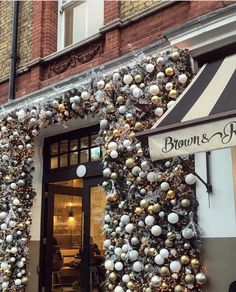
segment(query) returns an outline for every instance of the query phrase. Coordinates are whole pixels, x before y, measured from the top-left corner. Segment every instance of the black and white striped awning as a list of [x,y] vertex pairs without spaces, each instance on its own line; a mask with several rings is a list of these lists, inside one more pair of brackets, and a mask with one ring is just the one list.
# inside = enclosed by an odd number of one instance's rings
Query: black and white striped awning
[[232,55],[223,59],[210,63],[204,65],[193,80],[175,103],[150,130],[141,133],[141,137],[147,137],[152,160],[157,160],[182,155],[197,153],[236,145],[236,55]]

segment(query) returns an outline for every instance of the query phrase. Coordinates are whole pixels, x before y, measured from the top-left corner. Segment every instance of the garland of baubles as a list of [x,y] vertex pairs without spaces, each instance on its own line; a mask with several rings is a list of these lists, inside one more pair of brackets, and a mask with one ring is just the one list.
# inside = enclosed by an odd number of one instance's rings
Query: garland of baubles
[[[72,118],[85,118],[89,115],[97,115],[100,119],[100,140],[104,145],[106,152],[103,162],[103,172],[105,179],[103,186],[106,192],[107,202],[104,218],[104,230],[106,237],[104,244],[106,249],[105,256],[106,280],[105,291],[123,292],[138,291],[173,291],[177,292],[192,291],[202,291],[202,285],[207,281],[199,260],[201,243],[197,226],[197,202],[194,192],[195,177],[177,158],[152,164],[148,155],[148,149],[143,149],[135,134],[151,127],[175,101],[192,79],[191,61],[188,51],[176,49],[148,57],[140,54],[132,65],[118,70],[112,74],[104,77],[101,72],[91,74],[91,82],[85,85],[81,90],[73,89],[55,99],[45,98],[43,103],[29,105],[25,103],[20,109],[0,113],[0,179],[1,184],[0,207],[0,291],[23,291],[28,281],[27,266],[29,260],[28,253],[28,243],[30,239],[31,211],[35,194],[32,183],[34,140],[41,129],[53,124],[61,124]],[[194,162],[191,157],[183,157],[193,167]]]

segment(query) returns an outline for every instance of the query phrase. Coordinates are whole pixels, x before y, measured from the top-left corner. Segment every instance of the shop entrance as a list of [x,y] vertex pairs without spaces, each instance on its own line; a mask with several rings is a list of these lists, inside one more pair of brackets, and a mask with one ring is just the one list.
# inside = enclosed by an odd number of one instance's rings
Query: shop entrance
[[[76,165],[70,165],[51,169],[52,163],[52,158],[50,156],[52,145],[58,142],[57,158],[59,157],[57,164],[60,166],[60,158],[63,154],[63,158],[67,156],[69,165],[71,155],[71,140],[75,146],[75,135],[78,136],[77,149],[73,154],[80,158],[83,145],[81,141],[85,142],[85,136],[81,135],[81,131],[72,132],[68,137],[71,137],[67,141],[64,135],[50,140],[45,140],[44,152],[50,169],[44,173],[44,190],[43,215],[41,252],[40,275],[40,291],[51,292],[63,291],[66,292],[78,292],[101,291],[102,283],[104,279],[104,251],[103,247],[104,235],[102,230],[103,224],[103,217],[106,201],[104,190],[100,185],[102,181],[102,169],[100,160],[101,156],[101,148],[97,145],[92,147],[92,139],[90,138],[89,129],[83,133],[89,136],[87,145],[88,161],[83,163],[87,169],[86,175],[82,178],[78,178],[76,174],[76,169],[81,160],[79,158]],[[53,158],[55,163],[56,154],[54,153]],[[64,153],[67,148],[69,153]],[[63,144],[64,150],[60,149]],[[66,140],[68,145],[65,148]],[[96,160],[93,153],[96,153]]]

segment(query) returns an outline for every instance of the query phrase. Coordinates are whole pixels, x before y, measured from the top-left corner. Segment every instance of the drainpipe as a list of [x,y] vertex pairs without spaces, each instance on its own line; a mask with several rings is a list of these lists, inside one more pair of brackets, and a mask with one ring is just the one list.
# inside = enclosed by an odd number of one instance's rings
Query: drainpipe
[[18,0],[16,1],[13,0],[13,16],[12,35],[12,44],[10,60],[11,59],[10,69],[9,82],[8,101],[14,100],[15,98],[15,94],[16,76],[16,66],[18,58],[17,53],[17,45],[18,25],[18,16],[19,6],[19,2]]

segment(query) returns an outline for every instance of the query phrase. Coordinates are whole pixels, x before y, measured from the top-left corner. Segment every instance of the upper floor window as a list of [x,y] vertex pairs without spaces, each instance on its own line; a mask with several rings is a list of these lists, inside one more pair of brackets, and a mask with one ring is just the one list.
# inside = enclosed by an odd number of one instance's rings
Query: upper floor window
[[59,11],[58,13],[59,17],[58,22],[58,50],[62,49],[70,45],[81,41],[98,33],[104,22],[104,0],[80,0],[76,1],[68,0],[58,0],[58,7]]

